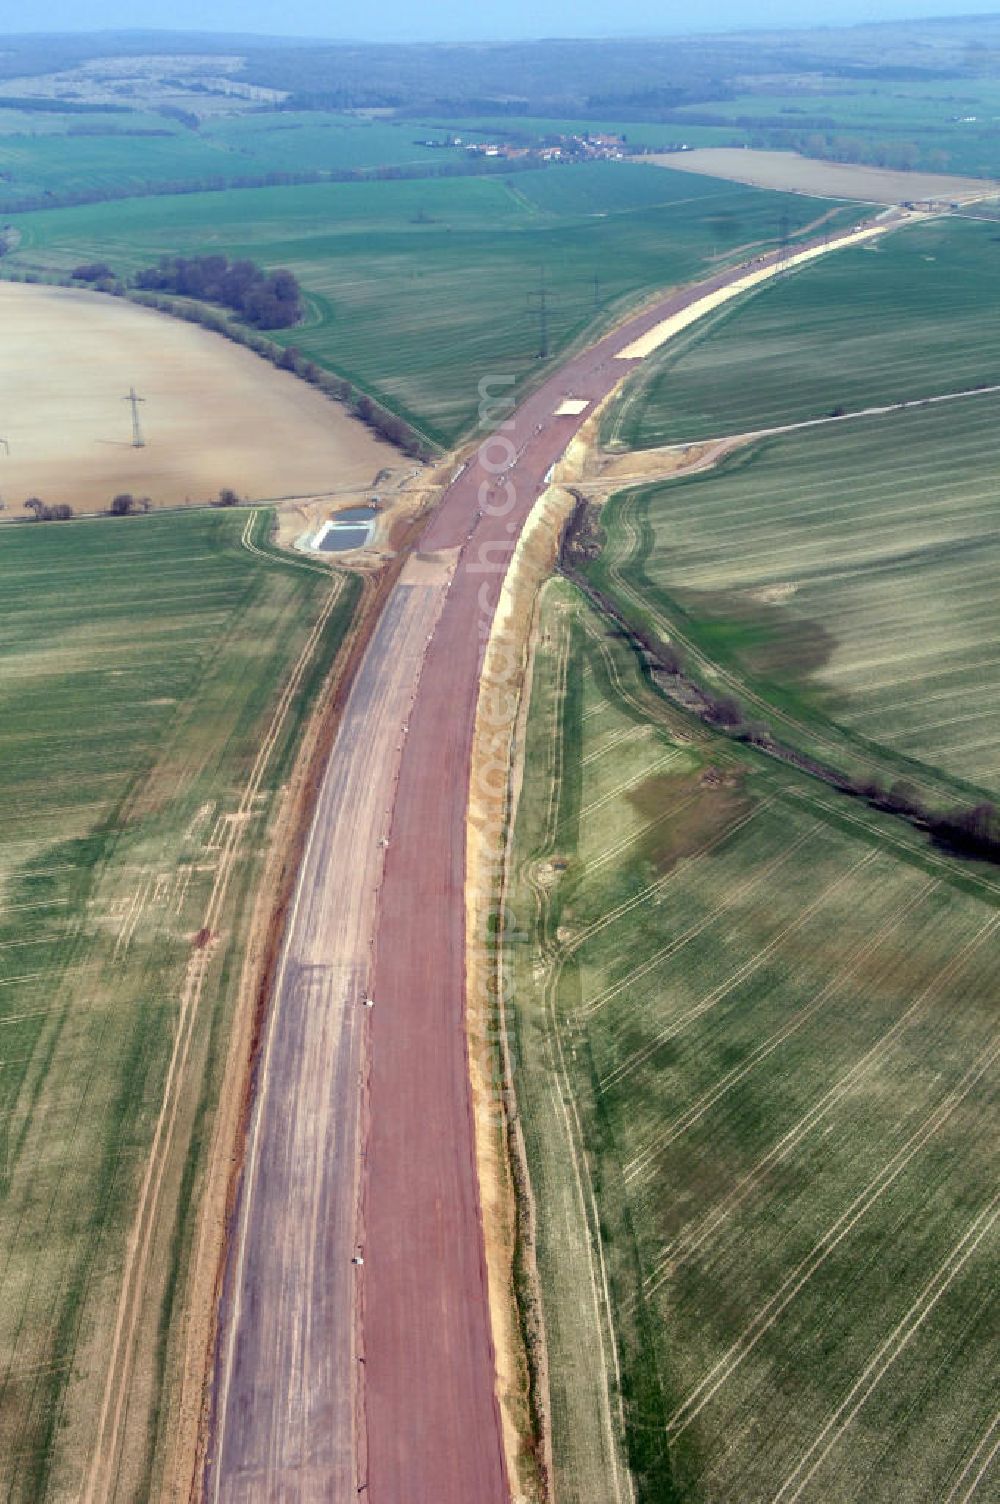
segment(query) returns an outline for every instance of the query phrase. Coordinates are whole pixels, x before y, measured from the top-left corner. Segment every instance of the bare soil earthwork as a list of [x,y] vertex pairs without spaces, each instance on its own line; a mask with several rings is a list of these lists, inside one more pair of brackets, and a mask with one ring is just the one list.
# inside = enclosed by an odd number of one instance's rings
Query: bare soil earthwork
[[643,157],[644,161],[677,170],[707,175],[766,189],[886,204],[944,199],[953,202],[971,201],[997,193],[998,185],[987,180],[920,172],[908,172],[807,158],[795,152],[713,147]]
[[[118,491],[150,496],[155,507],[205,501],[227,486],[248,500],[354,493],[370,485],[380,470],[399,466],[399,452],[376,439],[364,426],[300,380],[213,333],[122,300],[88,292],[26,284],[0,283],[0,317],[6,357],[0,370],[0,452],[0,492],[10,514],[19,516],[24,499],[35,494],[48,503],[69,502],[79,511],[105,508]],[[145,400],[139,410],[146,447],[133,448],[128,393],[132,385]]]

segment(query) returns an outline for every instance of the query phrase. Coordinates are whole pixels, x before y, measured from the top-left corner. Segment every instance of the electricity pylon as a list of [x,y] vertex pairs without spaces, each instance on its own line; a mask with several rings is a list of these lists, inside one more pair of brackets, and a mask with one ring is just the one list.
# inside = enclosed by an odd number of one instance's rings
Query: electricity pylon
[[128,396],[122,399],[131,403],[132,427],[132,446],[137,448],[144,447],[145,441],[143,436],[139,417],[138,404],[146,400],[138,396],[133,385],[130,389]]
[[547,290],[545,284],[544,267],[540,267],[539,286],[537,292],[528,291],[529,306],[532,298],[538,298],[537,308],[539,320],[539,341],[538,358],[544,359],[549,355]]

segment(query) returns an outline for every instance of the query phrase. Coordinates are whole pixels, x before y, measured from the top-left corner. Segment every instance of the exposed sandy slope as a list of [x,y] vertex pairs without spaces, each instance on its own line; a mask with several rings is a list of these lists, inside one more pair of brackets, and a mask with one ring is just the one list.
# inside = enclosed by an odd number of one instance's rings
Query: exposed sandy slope
[[742,271],[728,282],[674,312],[617,353],[615,358],[623,360],[644,359],[670,338],[723,304],[775,277],[779,272],[802,266],[837,249],[864,243],[886,232],[902,221],[922,217],[901,209],[880,214],[877,221],[864,223],[858,227],[826,242],[813,242],[779,259],[762,257],[747,270]]
[[[220,336],[122,300],[88,292],[0,282],[0,437],[9,444],[9,455],[0,443],[0,493],[10,514],[20,515],[25,497],[34,494],[49,502],[69,502],[79,510],[97,510],[122,490],[150,496],[156,506],[208,500],[225,485],[251,500],[356,491],[370,485],[380,468],[401,468],[401,455],[306,384]],[[140,409],[147,447],[132,448],[130,406],[123,399],[132,384],[146,400]]]
[[[490,633],[481,676],[473,743],[468,812],[466,876],[467,1025],[477,1159],[484,1226],[488,1289],[496,1364],[496,1377],[512,1504],[525,1504],[547,1496],[538,1465],[551,1477],[550,1429],[544,1416],[539,1455],[532,1460],[525,1447],[533,1430],[528,1398],[529,1380],[514,1285],[517,1227],[512,1159],[518,1164],[523,1199],[531,1204],[531,1192],[520,1119],[511,1098],[509,1117],[500,1094],[513,1091],[512,1067],[497,968],[501,964],[491,929],[506,884],[508,789],[503,773],[523,746],[523,719],[529,698],[531,642],[538,591],[555,564],[562,527],[574,504],[571,493],[551,485],[536,501],[511,557]],[[540,1310],[534,1262],[533,1212],[521,1203],[521,1290],[529,1285]],[[539,1315],[533,1316],[533,1360],[545,1383],[544,1332]],[[498,1077],[496,1048],[503,1052],[503,1068]]]
[[811,159],[794,152],[733,148],[700,148],[686,152],[644,156],[642,160],[674,169],[709,175],[768,189],[886,204],[927,200],[961,202],[995,194],[999,185],[985,180],[918,172],[907,172]]

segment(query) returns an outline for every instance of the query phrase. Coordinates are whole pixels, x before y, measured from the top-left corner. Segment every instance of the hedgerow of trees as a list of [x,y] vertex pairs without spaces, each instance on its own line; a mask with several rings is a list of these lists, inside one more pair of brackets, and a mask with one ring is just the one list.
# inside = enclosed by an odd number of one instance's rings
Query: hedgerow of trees
[[299,283],[294,275],[284,268],[269,273],[248,259],[230,262],[225,255],[216,254],[187,258],[179,256],[163,256],[157,265],[139,272],[134,284],[141,291],[165,292],[219,304],[232,310],[255,327],[263,329],[285,328],[300,321],[303,311]]

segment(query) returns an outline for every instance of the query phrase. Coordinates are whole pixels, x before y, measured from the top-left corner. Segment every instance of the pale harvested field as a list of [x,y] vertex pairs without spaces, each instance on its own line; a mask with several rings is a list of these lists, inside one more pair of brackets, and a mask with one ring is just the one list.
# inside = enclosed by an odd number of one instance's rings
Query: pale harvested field
[[998,192],[998,185],[985,180],[927,173],[901,171],[811,159],[793,152],[732,148],[699,148],[688,152],[646,156],[642,160],[673,169],[722,178],[760,188],[886,204],[929,199],[965,202]]
[[[78,510],[102,509],[121,490],[149,496],[156,506],[206,501],[226,485],[251,500],[352,492],[370,485],[379,469],[399,466],[400,455],[312,388],[241,347],[195,326],[129,303],[89,292],[0,282],[0,316],[4,355],[0,368],[0,437],[8,442],[9,454],[0,444],[0,492],[9,513],[20,515],[24,498],[36,494],[47,502],[69,502]],[[146,447],[132,448],[130,409],[124,398],[132,384],[145,399],[141,411]]]

